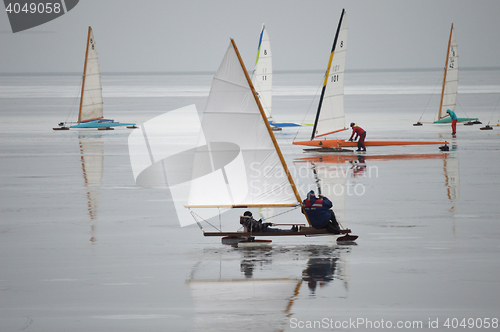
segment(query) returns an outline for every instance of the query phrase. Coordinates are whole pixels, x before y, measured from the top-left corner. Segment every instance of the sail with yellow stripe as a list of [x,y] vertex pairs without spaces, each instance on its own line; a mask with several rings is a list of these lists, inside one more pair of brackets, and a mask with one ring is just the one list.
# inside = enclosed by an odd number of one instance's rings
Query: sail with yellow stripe
[[344,81],[345,65],[347,46],[347,25],[345,11],[343,9],[334,40],[326,73],[317,112],[311,137],[311,141],[316,137],[320,137],[340,131],[345,130],[344,99]]

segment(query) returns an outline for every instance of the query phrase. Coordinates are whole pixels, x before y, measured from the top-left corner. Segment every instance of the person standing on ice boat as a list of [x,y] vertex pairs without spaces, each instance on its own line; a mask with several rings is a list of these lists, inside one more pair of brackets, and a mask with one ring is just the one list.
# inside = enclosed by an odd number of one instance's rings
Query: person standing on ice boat
[[350,126],[353,130],[350,138],[349,141],[353,141],[353,136],[356,134],[356,136],[354,139],[355,140],[359,139],[357,146],[359,148],[355,151],[366,151],[366,148],[364,143],[366,136],[366,131],[357,125],[354,122],[350,124]]
[[456,133],[457,116],[456,116],[455,112],[449,109],[445,112],[448,113],[450,117],[452,120],[451,126],[452,128],[452,135],[455,135]]
[[312,190],[307,194],[307,198],[303,202],[303,208],[302,212],[307,214],[309,220],[311,224],[311,226],[317,229],[326,228],[327,231],[334,234],[340,234],[340,228],[334,213],[331,209],[333,206],[332,202],[326,197],[320,194],[317,199],[313,190]]
[[245,227],[247,232],[285,232],[298,231],[298,226],[293,226],[291,230],[285,230],[273,228],[269,228],[274,224],[270,223],[263,223],[261,218],[259,221],[254,219],[250,211],[246,211],[243,216],[240,216],[240,223]]

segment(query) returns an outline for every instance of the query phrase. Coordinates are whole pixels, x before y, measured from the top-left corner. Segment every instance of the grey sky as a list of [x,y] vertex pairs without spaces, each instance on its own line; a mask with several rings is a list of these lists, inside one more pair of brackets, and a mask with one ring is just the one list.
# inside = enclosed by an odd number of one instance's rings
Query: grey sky
[[254,0],[250,1],[232,0],[192,0],[180,1],[158,0],[81,0],[75,8],[60,18],[26,31],[12,34],[6,12],[0,13],[0,73],[23,72],[82,72],[88,25],[93,26],[102,72],[216,71],[231,38],[234,38],[248,69],[253,70],[261,24],[265,23],[270,36],[275,70],[321,70],[325,68],[335,31],[342,8],[346,9],[348,28],[347,69],[430,68],[440,68],[444,66],[447,44],[451,22],[455,25],[461,68],[500,66],[500,18],[500,0],[422,0],[414,1],[392,0],[352,0],[348,1],[318,0]]

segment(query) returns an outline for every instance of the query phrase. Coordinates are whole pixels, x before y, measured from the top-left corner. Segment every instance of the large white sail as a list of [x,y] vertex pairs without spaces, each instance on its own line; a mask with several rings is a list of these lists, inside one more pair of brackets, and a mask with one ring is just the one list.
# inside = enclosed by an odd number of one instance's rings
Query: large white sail
[[267,118],[271,118],[272,98],[272,80],[273,76],[272,71],[272,57],[269,37],[264,24],[263,24],[260,36],[257,57],[252,79],[252,84],[259,95],[260,101],[266,114]]
[[312,138],[327,135],[345,129],[344,100],[344,81],[345,63],[347,47],[347,25],[345,12],[343,9],[339,24],[338,29],[335,37],[326,73],[323,88],[322,95],[318,109],[317,117]]
[[447,57],[446,61],[443,86],[442,90],[441,103],[438,117],[440,119],[447,116],[446,110],[450,109],[450,110],[454,111],[456,103],[458,87],[458,48],[456,40],[455,35],[454,29],[452,24],[450,33],[449,44],[447,52]]
[[103,104],[101,80],[99,69],[98,58],[94,36],[91,27],[89,27],[88,42],[84,70],[80,113],[78,123],[90,120],[103,118]]
[[238,56],[232,41],[214,78],[202,120],[202,135],[200,135],[200,145],[195,152],[193,174],[188,203],[188,207],[222,207],[245,206],[292,206],[297,204],[298,200],[281,159],[267,121],[261,112],[251,89],[246,71]]

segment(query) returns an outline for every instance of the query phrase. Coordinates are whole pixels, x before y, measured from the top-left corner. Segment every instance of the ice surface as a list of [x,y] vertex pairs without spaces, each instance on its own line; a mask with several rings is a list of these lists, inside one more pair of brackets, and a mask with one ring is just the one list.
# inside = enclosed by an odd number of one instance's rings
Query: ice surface
[[[134,182],[127,146],[129,129],[102,132],[91,130],[52,131],[52,127],[66,118],[77,101],[78,76],[0,76],[0,156],[1,160],[0,251],[0,330],[5,331],[207,331],[262,330],[262,321],[275,330],[293,331],[294,324],[324,320],[422,321],[424,327],[438,318],[441,325],[448,318],[497,318],[500,301],[500,230],[498,197],[500,185],[499,130],[480,131],[478,126],[458,126],[457,138],[452,138],[450,125],[412,126],[425,110],[424,121],[431,121],[437,111],[438,95],[431,95],[440,72],[375,72],[346,74],[346,123],[356,122],[367,131],[367,139],[449,140],[452,151],[443,155],[436,146],[370,148],[362,160],[352,156],[335,163],[316,162],[324,167],[339,167],[345,171],[345,226],[360,236],[355,245],[338,245],[330,238],[275,238],[270,249],[238,249],[222,245],[217,238],[204,238],[197,226],[179,227],[169,190],[139,188]],[[211,75],[103,75],[105,117],[124,122],[142,123],[165,112],[195,103],[198,110],[203,110]],[[321,74],[275,73],[276,92],[273,108],[276,121],[312,123],[317,103],[315,92],[322,81]],[[464,71],[459,84],[468,92],[458,96],[457,114],[478,117],[495,125],[500,111],[495,112],[500,84],[498,71]],[[296,160],[312,156],[290,142],[309,138],[311,126],[275,133],[302,195],[316,186],[309,166]],[[305,221],[298,209],[270,221],[276,222]],[[223,225],[236,231],[238,211],[223,218]],[[262,311],[269,302],[276,303],[271,318]],[[215,306],[207,306],[202,294],[209,294]],[[202,284],[205,292],[198,294],[192,283]],[[227,307],[236,302],[222,317],[216,309]],[[343,132],[337,138],[348,138],[351,132]],[[225,286],[230,280],[242,286]]]

